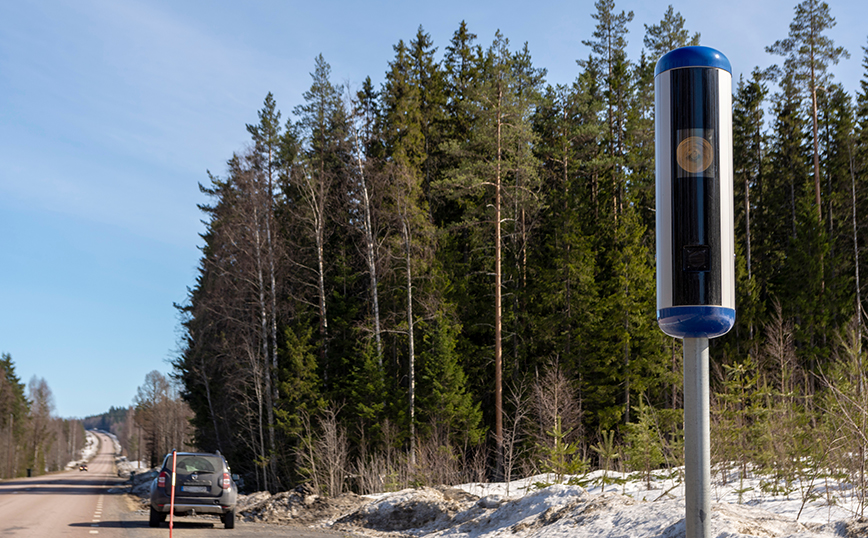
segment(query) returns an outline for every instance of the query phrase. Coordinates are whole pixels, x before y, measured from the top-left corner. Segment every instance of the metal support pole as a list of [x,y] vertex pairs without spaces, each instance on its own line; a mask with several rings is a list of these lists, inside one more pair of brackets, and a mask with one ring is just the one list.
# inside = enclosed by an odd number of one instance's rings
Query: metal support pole
[[711,537],[710,524],[711,511],[710,494],[710,454],[709,365],[708,338],[683,338],[684,375],[684,421],[685,467],[686,538],[707,538]]

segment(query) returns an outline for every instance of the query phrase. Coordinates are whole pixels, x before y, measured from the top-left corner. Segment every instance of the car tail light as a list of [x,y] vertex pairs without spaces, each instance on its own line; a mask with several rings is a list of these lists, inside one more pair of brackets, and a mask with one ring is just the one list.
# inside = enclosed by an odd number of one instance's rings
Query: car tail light
[[168,472],[164,471],[159,474],[157,481],[157,486],[160,488],[165,488],[166,486],[166,480],[168,476]]
[[231,484],[231,479],[229,474],[227,473],[223,473],[223,476],[221,481],[221,485],[222,489],[229,489]]

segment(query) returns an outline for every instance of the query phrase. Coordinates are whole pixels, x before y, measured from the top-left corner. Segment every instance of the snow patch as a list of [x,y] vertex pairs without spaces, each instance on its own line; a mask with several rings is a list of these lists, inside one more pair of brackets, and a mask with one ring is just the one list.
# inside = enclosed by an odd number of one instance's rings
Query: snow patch
[[80,453],[78,459],[68,462],[65,467],[66,470],[76,469],[81,464],[90,461],[97,454],[99,447],[99,442],[97,437],[93,432],[85,430],[85,444]]

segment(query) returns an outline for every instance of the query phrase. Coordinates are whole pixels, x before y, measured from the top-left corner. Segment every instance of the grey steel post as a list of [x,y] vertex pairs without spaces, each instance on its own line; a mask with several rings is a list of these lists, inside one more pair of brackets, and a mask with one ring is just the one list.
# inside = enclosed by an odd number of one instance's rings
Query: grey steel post
[[710,522],[711,512],[710,489],[710,454],[709,365],[708,338],[683,338],[684,377],[684,420],[685,468],[686,538],[707,538],[711,537]]

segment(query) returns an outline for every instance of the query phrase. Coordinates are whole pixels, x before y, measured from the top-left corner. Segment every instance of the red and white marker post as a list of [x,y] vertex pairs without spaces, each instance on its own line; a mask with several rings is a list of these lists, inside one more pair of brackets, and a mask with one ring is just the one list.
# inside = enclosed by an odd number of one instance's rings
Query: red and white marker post
[[172,456],[172,473],[171,486],[170,501],[169,524],[169,538],[172,538],[173,525],[174,503],[175,495],[176,473],[176,465],[177,451],[173,449]]

